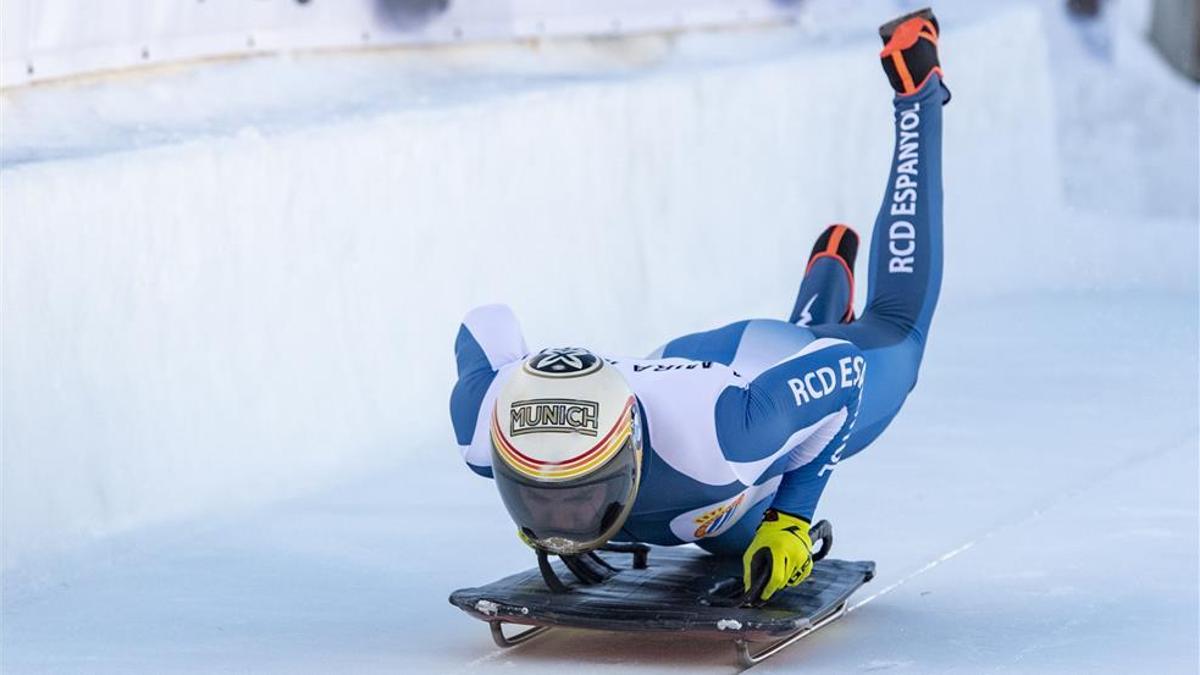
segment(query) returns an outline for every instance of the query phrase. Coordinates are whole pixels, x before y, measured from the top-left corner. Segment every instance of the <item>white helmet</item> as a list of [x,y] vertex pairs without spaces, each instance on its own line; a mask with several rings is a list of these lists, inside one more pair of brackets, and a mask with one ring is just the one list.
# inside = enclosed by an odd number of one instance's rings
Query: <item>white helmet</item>
[[500,388],[492,418],[493,475],[505,506],[523,534],[539,548],[558,554],[577,554],[599,548],[619,531],[633,506],[640,478],[642,446],[641,426],[637,400],[621,373],[590,351],[578,348],[551,348],[529,357]]

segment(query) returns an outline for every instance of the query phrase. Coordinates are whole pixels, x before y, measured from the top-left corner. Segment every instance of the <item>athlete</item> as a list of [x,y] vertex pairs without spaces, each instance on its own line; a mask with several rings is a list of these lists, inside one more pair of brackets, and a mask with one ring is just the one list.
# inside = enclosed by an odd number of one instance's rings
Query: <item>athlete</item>
[[895,93],[895,148],[889,180],[873,232],[867,300],[861,317],[853,316],[854,266],[859,237],[848,227],[834,224],[823,233],[812,250],[789,320],[752,319],[671,340],[647,358],[605,357],[580,348],[549,348],[530,355],[513,312],[501,304],[476,308],[465,317],[455,343],[458,377],[449,410],[462,455],[471,469],[494,480],[522,539],[533,548],[565,556],[580,555],[613,541],[673,545],[693,542],[715,554],[743,556],[745,588],[762,587],[760,601],[805,579],[813,568],[809,524],[834,467],[875,440],[897,413],[915,384],[939,290],[942,271],[941,107],[949,100],[937,54],[939,25],[928,8],[883,25],[881,61]]

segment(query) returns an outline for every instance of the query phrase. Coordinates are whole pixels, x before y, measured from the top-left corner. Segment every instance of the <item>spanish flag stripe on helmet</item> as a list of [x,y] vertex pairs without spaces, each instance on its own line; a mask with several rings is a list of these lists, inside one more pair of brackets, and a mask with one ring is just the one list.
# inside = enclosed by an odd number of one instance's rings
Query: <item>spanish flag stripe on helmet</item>
[[[634,399],[630,397],[618,419],[617,423],[595,446],[572,458],[558,462],[545,462],[531,458],[517,450],[501,435],[501,440],[504,446],[519,458],[535,465],[568,466],[583,461],[595,453],[599,452],[608,445],[610,438],[619,432],[623,427],[631,423],[631,412]],[[493,427],[498,430],[498,415],[493,417]]]
[[618,452],[632,434],[634,397],[630,396],[616,423],[598,443],[577,456],[557,462],[539,461],[520,452],[505,438],[499,426],[498,415],[493,415],[491,433],[497,451],[509,466],[521,473],[539,480],[565,480],[582,476],[599,467]]
[[630,436],[630,430],[626,429],[614,438],[610,444],[604,448],[603,452],[582,464],[563,467],[554,467],[546,465],[530,465],[507,453],[503,445],[498,446],[501,455],[509,465],[521,473],[540,480],[563,480],[578,477],[586,474],[602,465],[616,453]]
[[[582,463],[592,466],[594,460],[602,461],[616,452],[628,437],[632,426],[632,407],[633,401],[631,397],[617,423],[601,442],[578,456],[559,462],[544,462],[531,458],[516,450],[503,435],[494,421],[492,434],[498,449],[509,464],[525,473],[537,477],[569,471],[576,468]],[[524,471],[525,466],[532,471]],[[579,473],[571,471],[574,476]]]

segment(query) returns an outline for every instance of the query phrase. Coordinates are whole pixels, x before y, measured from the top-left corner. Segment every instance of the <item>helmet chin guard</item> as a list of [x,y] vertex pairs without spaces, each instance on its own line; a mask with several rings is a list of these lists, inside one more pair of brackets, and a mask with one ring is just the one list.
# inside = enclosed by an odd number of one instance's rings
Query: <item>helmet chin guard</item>
[[621,374],[589,350],[577,348],[552,348],[530,356],[500,389],[492,416],[493,476],[506,508],[526,538],[543,551],[571,556],[599,548],[618,532],[632,509],[640,478],[642,445],[640,416],[636,398]]

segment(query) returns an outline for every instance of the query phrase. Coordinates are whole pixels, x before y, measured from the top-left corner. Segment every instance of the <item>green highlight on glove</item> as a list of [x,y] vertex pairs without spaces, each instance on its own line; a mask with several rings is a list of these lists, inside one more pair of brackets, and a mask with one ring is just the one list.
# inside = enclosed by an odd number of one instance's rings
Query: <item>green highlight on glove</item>
[[810,575],[812,568],[812,544],[809,533],[809,523],[802,518],[772,509],[768,509],[743,557],[743,586],[748,590],[756,588],[755,583],[761,584],[765,576],[766,582],[758,596],[750,599],[765,601],[781,589],[797,585]]
[[536,551],[537,547],[533,540],[521,529],[519,527],[516,532],[519,539],[523,543],[530,548]]

